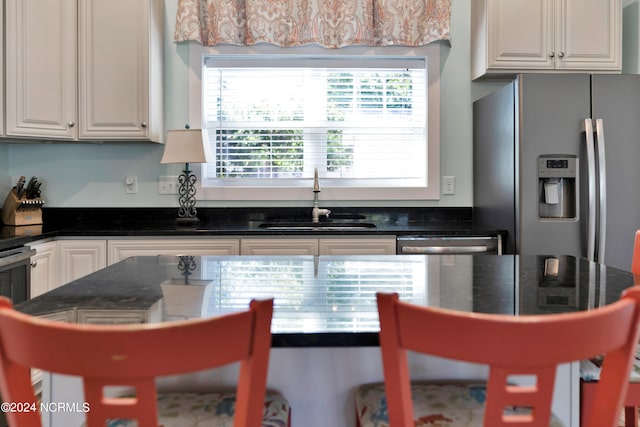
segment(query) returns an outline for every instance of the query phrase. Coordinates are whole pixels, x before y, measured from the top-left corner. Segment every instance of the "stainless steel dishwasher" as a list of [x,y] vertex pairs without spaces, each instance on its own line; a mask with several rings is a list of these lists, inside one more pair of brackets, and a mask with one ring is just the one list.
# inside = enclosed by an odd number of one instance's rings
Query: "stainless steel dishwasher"
[[493,254],[502,255],[502,240],[500,235],[484,236],[429,236],[425,235],[419,236],[414,235],[410,236],[397,236],[397,254]]

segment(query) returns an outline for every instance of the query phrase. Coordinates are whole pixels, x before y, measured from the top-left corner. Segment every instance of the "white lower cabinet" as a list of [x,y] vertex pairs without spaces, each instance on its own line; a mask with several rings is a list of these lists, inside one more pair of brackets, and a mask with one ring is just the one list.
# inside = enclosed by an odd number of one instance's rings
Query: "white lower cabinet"
[[240,255],[373,255],[396,254],[396,236],[374,237],[364,237],[335,237],[313,238],[292,237],[268,238],[253,238],[241,239]]
[[318,255],[318,239],[312,238],[248,238],[241,240],[241,255]]
[[107,240],[80,239],[78,240],[58,240],[59,259],[61,284],[65,284],[101,269],[106,266],[106,256]]
[[106,266],[106,240],[100,239],[83,239],[79,240],[56,240],[45,242],[35,242],[29,246],[37,251],[31,259],[31,274],[30,297],[33,298],[69,282],[94,272]]
[[387,255],[396,253],[396,236],[387,236],[385,237],[375,237],[367,238],[363,237],[355,238],[327,238],[319,239],[319,255]]
[[36,251],[35,255],[31,257],[30,299],[43,294],[59,286],[60,284],[59,275],[57,241],[49,241],[47,242],[35,242],[28,246]]
[[31,259],[30,297],[33,298],[67,283],[103,268],[106,266],[106,239],[79,239],[77,240],[55,240],[43,242],[33,242],[29,246],[37,252]]
[[110,265],[129,257],[136,256],[181,255],[238,255],[240,252],[240,246],[239,239],[235,238],[221,238],[191,239],[187,238],[173,239],[153,239],[110,239],[108,242],[108,264]]
[[30,294],[34,297],[74,280],[132,256],[185,255],[223,256],[242,255],[374,255],[396,254],[396,236],[367,236],[353,237],[331,236],[320,238],[309,237],[221,238],[194,238],[100,239],[64,239],[45,242],[35,242],[29,246],[37,251],[32,258],[31,283]]

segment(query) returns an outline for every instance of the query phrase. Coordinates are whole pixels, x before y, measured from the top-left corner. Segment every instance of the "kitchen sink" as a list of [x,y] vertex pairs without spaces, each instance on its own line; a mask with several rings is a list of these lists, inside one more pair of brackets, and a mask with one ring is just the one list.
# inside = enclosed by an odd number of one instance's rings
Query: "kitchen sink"
[[367,222],[339,221],[323,221],[316,223],[309,221],[276,221],[272,222],[267,222],[260,224],[260,228],[275,230],[289,230],[293,231],[298,230],[359,230],[375,228],[375,224]]

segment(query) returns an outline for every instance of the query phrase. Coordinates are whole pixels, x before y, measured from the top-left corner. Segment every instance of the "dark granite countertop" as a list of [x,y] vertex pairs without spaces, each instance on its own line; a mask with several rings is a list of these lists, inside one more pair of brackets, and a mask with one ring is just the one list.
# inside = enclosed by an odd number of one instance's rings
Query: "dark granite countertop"
[[[417,303],[466,311],[519,315],[586,310],[617,300],[624,289],[635,284],[630,273],[568,256],[458,255],[452,256],[391,255],[387,256],[274,256],[132,257],[18,305],[20,311],[35,315],[84,310],[153,310],[160,313],[156,320],[171,320],[213,315],[245,309],[252,298],[276,298],[273,325],[273,346],[278,347],[321,346],[376,346],[378,328],[375,292],[381,290],[398,292],[402,299]],[[545,263],[556,263],[558,274],[545,276]]]
[[353,221],[375,224],[373,228],[351,229],[276,230],[259,227],[263,223],[287,219],[302,220],[310,219],[311,208],[198,208],[198,215],[201,220],[197,226],[177,226],[175,220],[178,209],[172,208],[43,208],[43,226],[5,227],[0,228],[0,250],[23,245],[32,241],[50,237],[137,236],[241,236],[270,235],[274,236],[297,235],[443,235],[494,235],[503,231],[477,227],[472,220],[472,208],[370,208],[366,207],[348,208],[332,208],[331,221]]

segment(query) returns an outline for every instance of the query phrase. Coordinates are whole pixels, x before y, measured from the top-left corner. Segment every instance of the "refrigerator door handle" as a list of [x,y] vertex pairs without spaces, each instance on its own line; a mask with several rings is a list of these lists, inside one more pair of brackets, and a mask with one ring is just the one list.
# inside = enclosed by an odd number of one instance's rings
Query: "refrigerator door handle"
[[593,124],[590,118],[583,119],[583,130],[585,134],[587,164],[588,206],[587,250],[586,257],[589,261],[595,261],[596,227],[596,168],[595,161],[594,138]]
[[599,196],[598,206],[599,210],[598,215],[598,222],[597,226],[598,230],[597,247],[597,257],[596,261],[599,263],[604,263],[606,235],[606,229],[607,207],[606,199],[607,194],[606,189],[606,176],[605,145],[604,128],[603,119],[596,119],[596,136],[597,158],[598,184],[598,190]]

